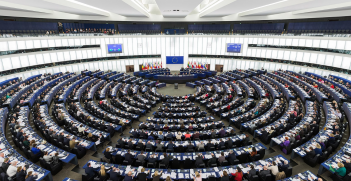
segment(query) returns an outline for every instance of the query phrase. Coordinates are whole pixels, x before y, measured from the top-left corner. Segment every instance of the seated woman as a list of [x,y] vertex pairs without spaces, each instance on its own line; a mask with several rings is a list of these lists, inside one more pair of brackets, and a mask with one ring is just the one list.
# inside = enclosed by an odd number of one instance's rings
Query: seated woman
[[290,144],[289,138],[287,137],[285,137],[285,141],[279,145],[282,147],[282,150],[286,155],[288,150],[287,149],[287,148]]
[[180,132],[178,132],[176,136],[176,140],[178,141],[182,141],[182,133]]
[[249,159],[250,161],[254,161],[254,156],[257,155],[257,151],[255,147],[252,147],[252,150],[249,156]]
[[345,168],[343,163],[339,162],[338,161],[337,166],[340,168],[336,169],[335,170],[335,166],[330,166],[329,170],[330,170],[336,173],[336,175],[340,177],[344,177],[346,174],[346,168]]
[[164,139],[163,132],[161,131],[159,131],[158,139],[164,140],[162,139]]
[[185,136],[185,139],[191,139],[191,135],[188,131],[184,136]]
[[191,123],[190,123],[188,128],[189,130],[193,130],[193,127]]
[[317,142],[316,147],[314,150],[316,154],[322,155],[322,148],[321,147]]

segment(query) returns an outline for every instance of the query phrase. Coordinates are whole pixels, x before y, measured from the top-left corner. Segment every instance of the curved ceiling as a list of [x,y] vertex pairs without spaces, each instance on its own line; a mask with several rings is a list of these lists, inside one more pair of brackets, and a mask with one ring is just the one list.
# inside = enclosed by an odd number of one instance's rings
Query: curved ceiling
[[351,0],[253,0],[97,0],[4,0],[0,0],[0,16],[58,19],[83,20],[114,21],[165,21],[169,22],[176,21],[192,21],[244,21],[267,20],[302,19],[309,18],[338,17],[351,15]]

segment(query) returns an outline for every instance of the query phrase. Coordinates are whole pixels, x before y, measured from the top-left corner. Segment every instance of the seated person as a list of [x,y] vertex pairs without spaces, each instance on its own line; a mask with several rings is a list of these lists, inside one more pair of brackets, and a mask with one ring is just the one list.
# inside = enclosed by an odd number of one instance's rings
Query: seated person
[[336,169],[335,170],[335,166],[330,166],[329,170],[333,171],[333,173],[334,171],[336,175],[340,177],[344,177],[346,174],[346,168],[345,168],[343,163],[339,162],[338,161],[337,166],[340,168]]

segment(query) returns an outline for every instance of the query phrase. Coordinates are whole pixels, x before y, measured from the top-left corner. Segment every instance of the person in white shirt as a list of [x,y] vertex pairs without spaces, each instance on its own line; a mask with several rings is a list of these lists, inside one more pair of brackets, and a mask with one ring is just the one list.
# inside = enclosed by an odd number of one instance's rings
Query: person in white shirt
[[80,125],[79,129],[78,127],[78,132],[80,133],[84,133],[85,129],[83,126],[84,125]]
[[275,177],[279,172],[279,170],[277,165],[273,160],[272,164],[274,164],[270,166],[266,169],[271,170],[272,173]]
[[8,166],[7,172],[6,172],[9,177],[12,177],[16,175],[17,171],[17,161],[14,162],[13,161],[9,167]]
[[1,166],[4,161],[4,156],[5,158],[4,153],[0,153],[0,164]]

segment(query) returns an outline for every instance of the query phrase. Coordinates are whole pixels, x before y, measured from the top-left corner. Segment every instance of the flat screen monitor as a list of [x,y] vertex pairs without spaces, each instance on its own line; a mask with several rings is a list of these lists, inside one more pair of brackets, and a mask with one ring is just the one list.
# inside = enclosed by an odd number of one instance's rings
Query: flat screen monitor
[[123,44],[107,44],[107,47],[108,53],[122,53],[123,51]]
[[241,43],[227,43],[227,52],[234,53],[241,53],[242,45]]

